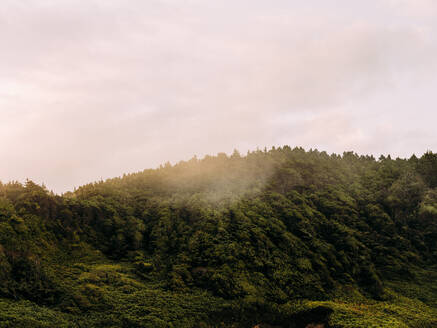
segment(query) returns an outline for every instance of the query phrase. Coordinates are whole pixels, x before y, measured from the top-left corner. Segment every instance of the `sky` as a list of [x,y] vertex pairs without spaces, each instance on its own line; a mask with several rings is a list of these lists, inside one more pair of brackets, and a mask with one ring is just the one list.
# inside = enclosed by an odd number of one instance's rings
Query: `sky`
[[0,176],[2,182],[30,179],[60,193],[89,182],[156,167],[168,161],[172,163],[219,152],[231,153],[236,148],[242,153],[259,148],[284,145],[298,146],[338,153],[351,150],[360,154],[387,155],[406,157],[437,149],[437,0],[308,0],[304,1],[284,0],[82,0],[2,0],[0,6]]

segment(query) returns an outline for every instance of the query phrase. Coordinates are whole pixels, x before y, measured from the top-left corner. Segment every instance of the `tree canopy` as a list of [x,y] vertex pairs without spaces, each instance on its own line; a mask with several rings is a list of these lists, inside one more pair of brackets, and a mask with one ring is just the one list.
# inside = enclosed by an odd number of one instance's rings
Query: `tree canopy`
[[[94,263],[104,260],[131,266],[132,272],[113,274],[119,278],[136,280],[140,283],[159,283],[161,295],[190,295],[189,304],[196,304],[195,293],[206,293],[217,310],[205,321],[205,325],[215,326],[228,320],[237,326],[249,326],[261,320],[282,324],[298,312],[287,310],[290,305],[308,301],[323,302],[335,299],[345,286],[374,302],[388,302],[392,299],[393,281],[408,283],[417,280],[417,271],[437,267],[437,155],[429,151],[419,158],[413,155],[410,159],[364,156],[349,151],[339,155],[286,146],[249,152],[243,157],[237,150],[230,156],[223,154],[185,161],[86,185],[60,196],[30,181],[23,184],[12,182],[0,185],[0,296],[7,300],[28,300],[46,308],[80,316],[84,313],[109,313],[106,293],[113,282],[104,288],[98,284],[76,285],[71,280],[77,262]],[[266,317],[251,317],[246,314],[254,310],[253,305],[262,310]],[[134,315],[126,326],[148,326],[137,322]],[[436,299],[429,298],[427,305],[435,308]],[[104,275],[104,270],[95,273],[89,270],[88,275]]]

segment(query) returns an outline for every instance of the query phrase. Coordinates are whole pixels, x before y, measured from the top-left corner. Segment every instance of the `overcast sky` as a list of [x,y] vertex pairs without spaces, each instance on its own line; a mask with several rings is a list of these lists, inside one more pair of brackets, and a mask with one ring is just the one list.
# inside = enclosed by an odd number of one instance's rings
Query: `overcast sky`
[[428,149],[437,151],[437,0],[308,0],[304,1],[282,0],[119,0],[1,0],[0,7],[0,181],[32,179],[59,193],[88,182],[154,167],[167,161],[173,162],[238,149],[242,152],[277,145],[300,146],[339,153],[347,150],[376,155],[389,153],[395,156],[409,157],[412,153],[421,154]]

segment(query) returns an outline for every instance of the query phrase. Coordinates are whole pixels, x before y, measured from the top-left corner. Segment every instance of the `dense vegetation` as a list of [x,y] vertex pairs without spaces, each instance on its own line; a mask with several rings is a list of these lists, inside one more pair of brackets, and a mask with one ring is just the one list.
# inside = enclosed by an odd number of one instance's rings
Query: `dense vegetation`
[[87,185],[59,197],[33,182],[0,184],[0,327],[252,327],[257,324],[284,327],[308,327],[312,324],[323,324],[328,327],[437,327],[437,155],[429,151],[419,158],[397,159],[382,156],[378,159],[349,152],[339,155],[285,146],[241,155],[236,151],[230,156],[220,154],[145,171]]

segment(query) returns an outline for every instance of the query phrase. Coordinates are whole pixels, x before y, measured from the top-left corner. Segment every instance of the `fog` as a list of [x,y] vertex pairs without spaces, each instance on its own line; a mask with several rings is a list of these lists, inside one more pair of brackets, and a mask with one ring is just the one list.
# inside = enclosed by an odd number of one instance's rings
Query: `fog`
[[408,157],[414,153],[419,155],[429,149],[437,151],[436,106],[437,70],[437,2],[429,0],[309,1],[177,0],[125,1],[3,0],[0,6],[0,180],[4,182],[29,178],[59,193],[89,182],[158,166],[167,161],[173,162],[237,149],[242,153],[254,149],[282,145],[299,146],[339,153],[350,150],[360,153]]

